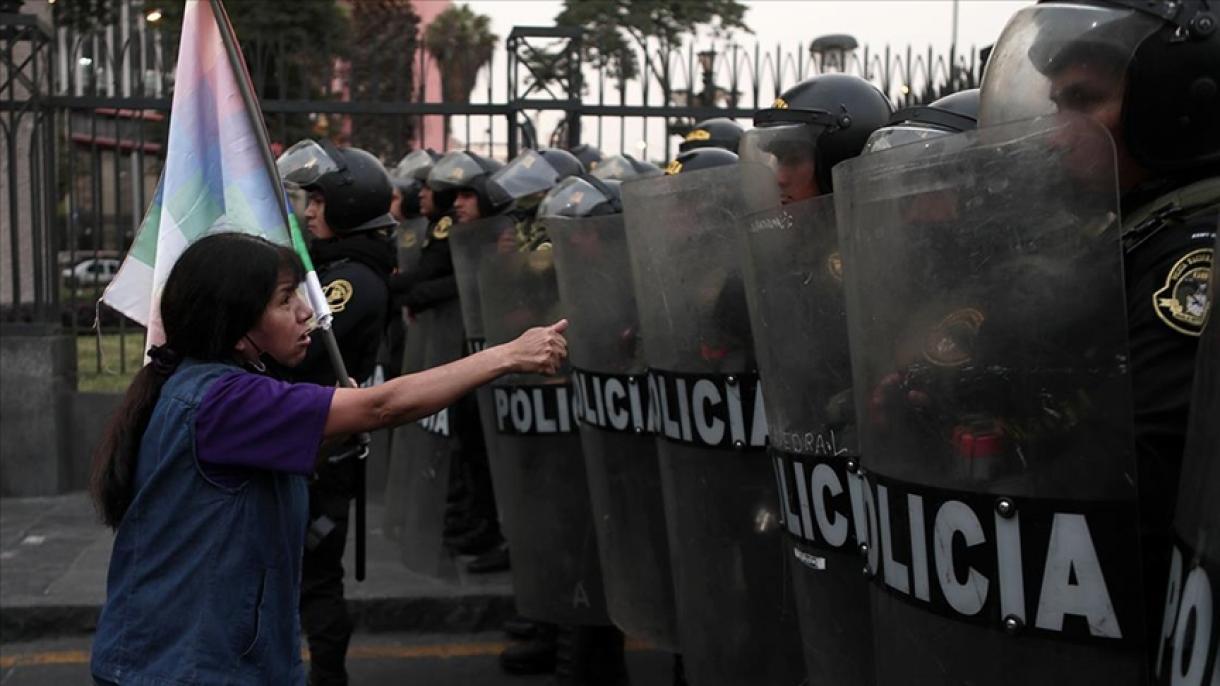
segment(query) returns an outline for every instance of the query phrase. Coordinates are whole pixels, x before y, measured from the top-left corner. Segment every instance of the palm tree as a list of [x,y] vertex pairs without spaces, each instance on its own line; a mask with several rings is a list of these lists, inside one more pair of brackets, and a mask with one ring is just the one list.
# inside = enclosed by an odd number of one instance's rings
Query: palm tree
[[[499,37],[490,31],[490,17],[473,12],[467,4],[450,7],[438,15],[426,28],[424,39],[426,49],[436,62],[441,75],[442,87],[442,101],[448,103],[468,103],[480,69],[491,61]],[[450,119],[447,115],[444,120],[445,137],[447,141],[450,133]]]

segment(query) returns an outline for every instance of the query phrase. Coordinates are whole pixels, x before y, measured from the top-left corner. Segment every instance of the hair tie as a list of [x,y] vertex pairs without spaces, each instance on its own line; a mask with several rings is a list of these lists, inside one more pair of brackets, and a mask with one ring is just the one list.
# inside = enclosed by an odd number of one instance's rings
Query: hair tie
[[159,375],[167,377],[173,373],[182,360],[181,356],[166,345],[154,345],[147,351],[154,371]]

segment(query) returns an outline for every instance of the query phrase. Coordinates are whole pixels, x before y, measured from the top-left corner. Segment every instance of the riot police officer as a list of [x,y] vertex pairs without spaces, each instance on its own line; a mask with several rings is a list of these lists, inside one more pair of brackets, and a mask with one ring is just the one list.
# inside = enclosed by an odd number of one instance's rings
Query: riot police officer
[[929,140],[940,136],[976,129],[980,97],[980,89],[966,89],[943,97],[925,106],[918,106],[900,109],[892,115],[886,124],[871,134],[861,153],[877,152],[901,145]]
[[489,178],[487,190],[490,199],[495,205],[505,207],[512,206],[508,213],[515,221],[516,236],[518,248],[522,250],[532,250],[549,241],[542,226],[535,221],[539,202],[548,191],[565,178],[585,173],[586,169],[583,163],[572,153],[557,148],[543,148],[538,150],[527,150]]
[[805,80],[786,91],[767,109],[761,109],[753,115],[755,127],[744,135],[738,149],[743,161],[764,163],[774,169],[782,200],[786,204],[832,192],[832,169],[839,162],[858,155],[871,134],[886,123],[893,111],[889,101],[873,84],[856,76],[844,74],[821,74]]
[[[450,231],[454,224],[497,213],[486,194],[486,177],[500,167],[500,163],[469,151],[453,151],[436,160],[427,168],[419,167],[412,173],[426,180],[421,190],[421,208],[433,221],[427,232],[419,268],[413,273],[403,274],[394,281],[395,292],[410,311],[421,312],[456,299],[458,291],[449,244]],[[450,491],[461,495],[446,522],[444,534],[448,545],[459,554],[488,555],[470,562],[471,572],[487,572],[508,569],[508,563],[491,484],[485,444],[474,395],[461,399],[454,408],[455,444],[453,472],[457,486]]]
[[733,120],[723,117],[715,117],[697,123],[691,131],[685,136],[683,141],[679,146],[679,153],[701,148],[708,147],[720,148],[737,154],[740,139],[743,134],[743,128]]
[[[329,143],[305,140],[284,152],[279,165],[285,180],[298,185],[309,194],[305,215],[307,228],[312,237],[309,249],[334,318],[332,328],[349,375],[362,382],[372,375],[389,308],[389,279],[397,260],[390,234],[397,223],[390,213],[392,182],[380,162],[368,152],[355,148],[338,149]],[[342,557],[346,542],[349,504],[355,493],[360,448],[354,439],[329,450],[310,483],[310,525],[302,569],[301,621],[311,652],[310,684],[346,684],[345,656],[353,627],[344,601]],[[290,373],[297,380],[326,385],[339,384],[321,339],[315,338],[304,361]]]
[[[399,224],[395,231],[394,241],[398,247],[398,265],[395,277],[413,271],[418,267],[423,245],[423,235],[430,220],[421,212],[421,196],[427,171],[440,155],[429,149],[414,151],[405,155],[390,173],[393,190],[390,212]],[[387,322],[385,354],[379,359],[388,379],[398,375],[401,367],[406,332],[405,311],[400,316],[396,316],[404,305],[396,299],[394,311]]]
[[[1213,242],[1220,210],[1220,40],[1215,2],[1138,2],[1083,0],[1034,6],[1018,13],[1009,23],[991,58],[982,92],[980,127],[1056,112],[1088,116],[1110,132],[1117,155],[1125,269],[1137,463],[1143,543],[1146,616],[1152,640],[1158,638],[1168,558],[1170,525],[1182,456],[1196,350],[1206,311],[1206,281],[1214,263]],[[1085,157],[1091,151],[1071,150],[1068,155]]]

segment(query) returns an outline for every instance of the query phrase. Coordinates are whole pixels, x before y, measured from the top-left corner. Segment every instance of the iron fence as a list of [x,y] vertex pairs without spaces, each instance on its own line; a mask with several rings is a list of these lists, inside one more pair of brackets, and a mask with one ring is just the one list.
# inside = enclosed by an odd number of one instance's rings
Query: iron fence
[[[664,164],[695,120],[722,115],[747,123],[755,109],[768,106],[783,90],[814,74],[831,71],[854,73],[874,82],[898,105],[916,104],[978,84],[982,68],[978,51],[834,49],[724,42],[665,51],[654,45],[640,46],[636,57],[647,66],[636,78],[625,80],[607,65],[582,60],[581,32],[572,29],[519,27],[504,40],[488,62],[463,76],[471,87],[466,99],[444,99],[441,80],[452,77],[419,40],[418,24],[407,17],[398,25],[381,27],[388,41],[381,49],[354,54],[342,46],[300,42],[272,32],[238,34],[274,145],[287,145],[304,136],[331,136],[367,149],[390,164],[415,146],[465,146],[504,159],[523,146],[591,144],[606,152],[628,152]],[[0,170],[5,181],[0,191],[0,321],[59,321],[72,332],[89,334],[97,302],[108,280],[107,266],[125,254],[156,186],[164,159],[178,38],[172,25],[151,22],[143,0],[115,0],[113,16],[85,25],[63,21],[50,4],[0,0],[0,51],[4,72],[0,77]],[[128,373],[133,353],[142,345],[140,328],[102,307],[102,330],[117,338],[117,360],[106,359],[99,343],[82,363],[81,374]]]

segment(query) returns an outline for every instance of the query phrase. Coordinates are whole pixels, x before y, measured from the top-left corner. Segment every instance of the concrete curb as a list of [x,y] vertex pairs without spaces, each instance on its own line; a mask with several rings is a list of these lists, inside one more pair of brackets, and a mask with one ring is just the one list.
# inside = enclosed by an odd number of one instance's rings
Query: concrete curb
[[[471,633],[498,630],[503,622],[515,615],[514,603],[511,594],[475,593],[436,597],[354,598],[348,600],[348,606],[356,632]],[[90,634],[95,631],[100,605],[31,605],[0,606],[0,643],[12,643]]]

